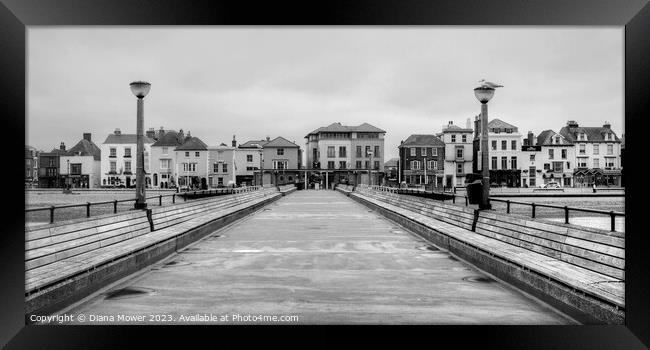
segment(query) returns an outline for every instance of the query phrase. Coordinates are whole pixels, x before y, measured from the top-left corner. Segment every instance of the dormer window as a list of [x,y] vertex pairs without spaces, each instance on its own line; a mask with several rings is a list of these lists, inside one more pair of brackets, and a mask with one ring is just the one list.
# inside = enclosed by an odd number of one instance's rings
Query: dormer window
[[580,133],[579,136],[579,140],[583,141],[586,140],[586,137],[584,133]]
[[611,133],[608,133],[607,136],[607,140],[612,140],[613,138]]
[[555,143],[558,144],[560,144],[560,137],[556,137],[555,139]]

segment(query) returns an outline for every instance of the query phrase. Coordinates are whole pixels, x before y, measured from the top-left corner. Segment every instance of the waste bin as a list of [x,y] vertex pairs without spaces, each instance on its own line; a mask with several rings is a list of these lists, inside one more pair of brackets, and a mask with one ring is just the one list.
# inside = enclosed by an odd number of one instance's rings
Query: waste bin
[[482,181],[478,180],[473,181],[473,182],[466,185],[466,189],[469,203],[472,204],[480,204],[482,196],[483,188]]

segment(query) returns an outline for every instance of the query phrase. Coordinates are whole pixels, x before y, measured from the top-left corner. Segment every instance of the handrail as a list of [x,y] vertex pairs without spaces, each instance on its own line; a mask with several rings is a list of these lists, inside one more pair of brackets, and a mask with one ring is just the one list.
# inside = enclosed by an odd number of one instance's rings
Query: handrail
[[[176,204],[176,196],[182,196],[186,202],[190,193],[203,195],[236,194],[260,190],[263,187],[257,186],[246,186],[248,187],[230,188],[221,188],[196,191],[185,191],[168,195],[161,195],[149,197],[146,197],[145,200],[150,200],[159,199],[159,206],[162,206],[162,199],[172,197],[172,204]],[[25,213],[50,210],[50,223],[54,223],[54,211],[57,209],[63,209],[81,207],[86,207],[86,217],[91,217],[90,207],[94,205],[100,205],[113,204],[113,214],[117,213],[117,203],[136,202],[135,198],[127,199],[107,201],[97,202],[88,202],[84,203],[34,208],[26,208]]]
[[[585,212],[606,215],[610,215],[610,231],[614,232],[616,228],[616,224],[615,217],[625,217],[625,212],[611,211],[564,206],[545,204],[539,204],[532,202],[520,202],[489,197],[489,201],[501,202],[506,203],[506,213],[510,214],[510,204],[527,205],[531,206],[531,217],[535,219],[536,213],[536,208],[541,207],[559,209],[563,210],[565,219],[564,223],[569,224],[570,211],[579,212]],[[460,195],[449,192],[430,192],[432,194],[443,194],[452,197],[452,202],[455,203],[457,197],[464,198],[465,200],[465,206],[469,206],[469,199],[467,195]],[[407,189],[400,189],[395,193],[402,194],[401,191],[405,194],[428,194],[429,192],[425,192],[421,190]],[[365,186],[359,185],[363,188],[368,188]],[[444,198],[440,200],[444,203]]]

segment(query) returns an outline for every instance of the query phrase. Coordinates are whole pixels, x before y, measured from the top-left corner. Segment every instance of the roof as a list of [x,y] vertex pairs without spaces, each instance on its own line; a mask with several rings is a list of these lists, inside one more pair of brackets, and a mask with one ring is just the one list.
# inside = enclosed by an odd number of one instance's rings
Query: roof
[[188,137],[190,138],[186,138],[185,142],[181,145],[175,148],[175,150],[207,150],[208,146],[202,141],[197,137]]
[[445,146],[444,142],[434,135],[426,134],[413,134],[408,137],[399,147],[420,146],[428,146],[443,147]]
[[[107,144],[137,144],[137,134],[117,134],[111,133],[113,134],[109,134],[105,141],[102,143]],[[154,143],[155,141],[143,134],[144,143]]]
[[518,131],[517,127],[511,124],[505,122],[497,118],[494,118],[488,122],[488,130],[491,129],[505,129],[510,128],[514,130],[512,131]]
[[237,146],[240,148],[259,148],[255,145],[258,144],[261,146],[264,146],[265,144],[269,142],[270,141],[264,140],[251,140]]
[[67,151],[64,155],[67,156],[93,156],[93,160],[101,160],[101,151],[99,147],[92,142],[85,139],[82,139],[74,146]]
[[294,143],[289,141],[282,137],[279,136],[274,139],[263,145],[264,148],[300,148],[300,146],[299,146]]
[[55,148],[51,151],[46,153],[41,154],[45,156],[54,155],[64,155],[68,152],[64,150],[62,150],[59,148]]
[[473,129],[462,128],[456,125],[450,124],[452,125],[447,125],[447,126],[443,128],[443,133],[446,132],[473,132]]
[[347,126],[343,125],[339,122],[335,122],[325,127],[321,127],[311,132],[306,137],[312,134],[317,134],[323,132],[369,132],[384,133],[387,132],[367,123],[363,123],[357,126]]
[[587,137],[587,142],[600,141],[607,141],[604,134],[611,132],[614,136],[613,142],[618,142],[622,141],[616,136],[616,133],[609,128],[601,127],[571,127],[565,126],[560,129],[560,135],[564,136],[569,142],[577,142],[577,135],[584,132]]
[[399,158],[392,158],[385,162],[384,166],[387,167],[397,167],[398,165]]
[[152,147],[163,146],[171,146],[176,147],[182,145],[183,142],[180,138],[180,134],[177,132],[173,130],[168,130],[170,131],[165,132],[162,137],[160,137],[157,141],[152,144]]
[[547,130],[541,131],[537,137],[537,141],[536,145],[541,146],[541,145],[550,144],[551,137],[555,134],[555,132],[549,129]]

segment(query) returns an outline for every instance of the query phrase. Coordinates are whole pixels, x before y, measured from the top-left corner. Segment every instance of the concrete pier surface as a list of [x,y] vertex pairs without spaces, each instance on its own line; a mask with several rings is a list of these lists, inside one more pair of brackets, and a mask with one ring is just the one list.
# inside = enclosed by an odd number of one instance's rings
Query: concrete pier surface
[[442,251],[364,206],[335,191],[295,191],[256,213],[221,230],[142,272],[105,289],[61,312],[70,315],[84,314],[83,322],[76,317],[69,323],[100,324],[141,324],[158,323],[191,324],[459,324],[571,324],[575,321],[543,303],[475,269],[471,266]]

